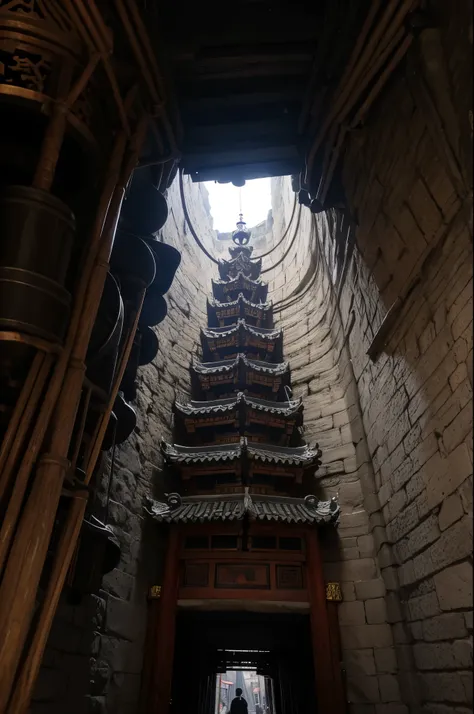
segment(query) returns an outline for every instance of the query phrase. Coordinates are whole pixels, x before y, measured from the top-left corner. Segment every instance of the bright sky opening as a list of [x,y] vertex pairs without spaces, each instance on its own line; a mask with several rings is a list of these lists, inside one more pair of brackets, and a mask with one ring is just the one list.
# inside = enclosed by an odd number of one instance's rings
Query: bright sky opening
[[266,219],[271,206],[271,178],[249,180],[241,189],[230,184],[220,184],[213,182],[204,182],[208,192],[214,229],[222,233],[234,230],[239,214],[241,206],[244,219],[249,229]]

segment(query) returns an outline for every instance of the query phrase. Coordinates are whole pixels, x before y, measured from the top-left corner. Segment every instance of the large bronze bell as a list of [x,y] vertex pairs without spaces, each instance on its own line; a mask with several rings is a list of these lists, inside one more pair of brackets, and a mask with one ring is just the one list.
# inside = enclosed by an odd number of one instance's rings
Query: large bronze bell
[[168,216],[168,209],[166,200],[153,184],[152,173],[149,166],[135,170],[122,207],[121,216],[127,227],[139,236],[153,234],[159,231],[164,225]]
[[116,236],[110,262],[112,272],[119,282],[122,295],[125,300],[134,300],[138,293],[151,285],[155,277],[156,269],[154,256],[152,251],[142,239],[123,230],[119,229]]
[[93,328],[86,359],[87,369],[87,378],[95,385],[108,394],[110,391],[115,371],[118,350],[122,333],[124,318],[124,306],[116,280],[108,272],[95,324]]
[[152,237],[148,236],[142,238],[150,248],[155,256],[156,268],[156,274],[153,283],[153,288],[163,296],[170,288],[181,261],[181,254],[177,249],[170,245],[159,241]]
[[1,329],[23,332],[56,342],[62,340],[68,323],[71,296],[64,286],[74,237],[75,224],[73,215],[67,206],[53,195],[42,190],[24,186],[10,186],[5,188],[0,196],[0,325]]
[[139,322],[140,327],[144,326],[151,327],[155,327],[164,320],[167,314],[167,305],[166,301],[159,291],[152,285],[147,291],[145,297]]
[[137,333],[137,339],[139,351],[138,366],[144,366],[152,362],[158,353],[159,346],[158,337],[154,331],[149,327],[143,327]]

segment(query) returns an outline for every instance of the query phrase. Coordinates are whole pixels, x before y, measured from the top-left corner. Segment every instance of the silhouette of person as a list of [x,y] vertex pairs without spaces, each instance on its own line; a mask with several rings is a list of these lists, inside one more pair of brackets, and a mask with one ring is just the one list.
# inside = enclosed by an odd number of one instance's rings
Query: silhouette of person
[[248,714],[248,706],[246,700],[242,696],[242,689],[237,687],[236,692],[236,697],[232,701],[230,710],[230,714]]

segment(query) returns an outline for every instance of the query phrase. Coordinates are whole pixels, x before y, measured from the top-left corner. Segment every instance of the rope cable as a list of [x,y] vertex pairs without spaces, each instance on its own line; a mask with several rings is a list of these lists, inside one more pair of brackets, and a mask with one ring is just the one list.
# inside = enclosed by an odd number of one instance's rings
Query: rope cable
[[[273,310],[281,311],[290,308],[304,297],[313,286],[316,280],[319,270],[321,257],[320,254],[321,252],[318,245],[318,249],[315,254],[316,259],[314,265],[313,273],[308,282],[299,293],[298,291],[299,286],[287,296],[278,301],[273,304]],[[312,237],[315,232],[315,223],[313,219],[311,233]]]
[[[210,260],[216,264],[220,262],[210,254],[201,241],[198,236],[191,221],[187,207],[184,193],[183,174],[183,169],[179,170],[179,185],[181,201],[186,222],[194,239],[199,247]],[[301,217],[301,205],[299,205],[298,219],[293,236],[288,247],[279,260],[274,265],[262,270],[262,274],[273,270],[285,260],[295,241]],[[296,193],[295,196],[292,212],[288,225],[278,243],[265,253],[257,257],[258,260],[268,255],[280,245],[287,235],[292,224],[298,201]]]
[[273,270],[284,261],[292,248],[297,236],[300,221],[301,217],[302,207],[300,204],[298,213],[298,217],[293,236],[288,247],[277,262],[273,265],[261,271],[261,274],[263,274]]
[[271,254],[275,249],[279,247],[286,237],[288,233],[292,223],[295,213],[298,200],[296,192],[295,194],[293,206],[292,213],[288,224],[281,238],[272,248],[258,256],[253,256],[258,259],[264,258]]
[[184,194],[183,175],[183,171],[181,168],[179,171],[179,186],[182,205],[185,218],[187,224],[194,239],[199,247],[210,260],[216,264],[218,264],[218,260],[211,255],[205,247],[199,238],[192,224],[187,208]]

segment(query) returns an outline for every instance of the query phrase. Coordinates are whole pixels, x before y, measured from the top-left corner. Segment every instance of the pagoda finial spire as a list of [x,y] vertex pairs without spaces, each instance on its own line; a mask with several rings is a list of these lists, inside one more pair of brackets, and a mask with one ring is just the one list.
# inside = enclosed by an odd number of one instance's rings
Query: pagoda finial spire
[[244,246],[248,244],[250,240],[251,235],[251,231],[247,227],[245,222],[243,219],[243,214],[241,211],[239,214],[239,219],[236,224],[236,228],[232,234],[232,238],[233,242],[237,245]]

